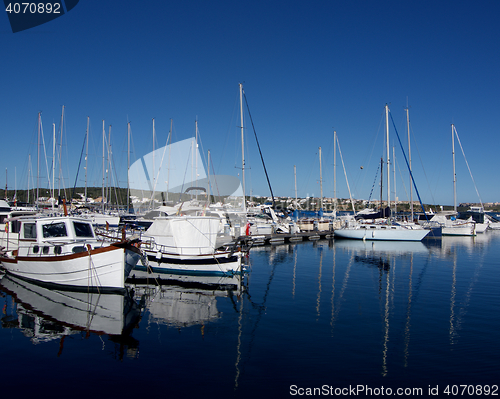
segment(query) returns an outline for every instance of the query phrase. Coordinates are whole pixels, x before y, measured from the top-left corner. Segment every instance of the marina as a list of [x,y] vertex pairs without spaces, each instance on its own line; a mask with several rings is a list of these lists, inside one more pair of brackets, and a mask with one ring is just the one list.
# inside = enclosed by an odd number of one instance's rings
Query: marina
[[[432,387],[442,393],[448,387],[463,384],[495,390],[498,384],[500,345],[497,338],[500,277],[500,232],[492,230],[473,237],[443,237],[415,242],[370,241],[324,238],[282,244],[253,246],[243,260],[248,272],[233,276],[185,276],[131,271],[124,297],[67,295],[58,291],[54,297],[5,275],[0,281],[2,313],[0,334],[2,360],[9,365],[3,376],[12,381],[30,365],[29,384],[23,387],[23,393],[29,395],[67,390],[73,397],[143,395],[146,388],[140,380],[147,374],[147,392],[158,395],[249,398],[260,396],[289,397],[309,389],[333,390],[360,386],[364,389],[412,389],[416,396],[426,396]],[[18,384],[4,384],[3,391],[7,396],[18,392]],[[112,315],[106,328],[106,314]]]

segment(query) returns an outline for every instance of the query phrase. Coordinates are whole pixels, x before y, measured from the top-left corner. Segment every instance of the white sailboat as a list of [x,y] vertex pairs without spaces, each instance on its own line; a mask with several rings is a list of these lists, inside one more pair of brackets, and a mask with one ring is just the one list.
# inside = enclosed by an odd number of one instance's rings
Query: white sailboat
[[[401,225],[393,222],[389,219],[385,219],[384,223],[362,223],[350,221],[347,225],[339,229],[334,230],[335,237],[343,238],[365,240],[378,240],[401,241],[421,241],[430,231],[418,225]],[[386,144],[387,166],[387,196],[388,202],[387,206],[390,208],[390,170],[389,147],[389,123],[388,116],[389,110],[387,104],[385,107],[386,131]]]
[[[463,214],[461,219],[457,210],[456,178],[455,157],[455,134],[457,134],[454,124],[451,125],[452,143],[453,180],[454,207],[454,211],[442,211],[437,213],[430,219],[430,223],[439,223],[442,227],[442,236],[474,236],[478,233],[482,233],[487,229],[488,225],[484,217],[484,211],[482,207],[475,209],[468,215]],[[482,218],[476,220],[472,216],[472,214],[479,215],[482,209]]]

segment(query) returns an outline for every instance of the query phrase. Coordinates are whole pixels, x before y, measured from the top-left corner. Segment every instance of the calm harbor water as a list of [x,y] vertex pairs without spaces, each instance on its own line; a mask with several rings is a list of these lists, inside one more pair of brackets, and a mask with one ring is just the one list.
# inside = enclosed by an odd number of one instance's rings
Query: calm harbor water
[[436,392],[445,397],[445,388],[461,393],[465,384],[470,393],[479,388],[500,395],[494,387],[500,385],[500,232],[490,231],[476,237],[445,237],[420,243],[400,243],[329,240],[252,248],[247,260],[249,272],[244,279],[193,279],[162,276],[161,285],[139,278],[132,284],[134,299],[116,295],[86,296],[46,290],[5,276],[1,279],[2,327],[0,331],[3,385],[2,394],[44,397],[59,395],[90,398],[148,395],[198,397],[240,398],[304,396],[308,393],[325,394],[355,393],[376,395],[404,393],[424,397]]

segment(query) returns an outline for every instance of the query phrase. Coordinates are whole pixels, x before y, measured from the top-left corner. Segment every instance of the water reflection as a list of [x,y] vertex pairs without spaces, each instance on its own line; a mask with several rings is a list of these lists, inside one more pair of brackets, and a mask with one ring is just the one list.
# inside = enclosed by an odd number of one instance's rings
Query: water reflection
[[150,274],[146,272],[134,271],[133,276],[126,281],[135,291],[146,299],[146,307],[149,313],[147,320],[148,325],[155,324],[179,327],[187,327],[197,325],[203,326],[207,323],[214,321],[221,317],[217,307],[217,298],[226,297],[233,301],[236,307],[235,298],[241,296],[243,276],[239,275],[229,276],[210,276],[180,275],[163,273],[159,274]]
[[[415,288],[418,292],[418,282],[416,288],[413,279],[415,255],[424,260],[429,254],[429,247],[421,242],[391,242],[377,241],[343,240],[336,239],[334,243],[334,268],[332,286],[332,318],[331,322],[332,330],[340,308],[339,304],[335,305],[334,301],[335,293],[335,276],[336,254],[342,254],[349,258],[338,299],[339,303],[345,293],[353,263],[376,270],[378,299],[380,304],[382,336],[381,346],[381,376],[385,377],[389,374],[390,336],[395,334],[402,336],[404,364],[407,368],[409,356],[412,319],[412,310]],[[406,286],[407,291],[404,308],[404,320],[398,320],[397,324],[403,323],[404,327],[400,333],[390,327],[394,321],[397,307],[403,304],[402,298],[395,298],[396,287],[400,287],[398,291],[404,291]],[[393,336],[391,340],[399,340],[399,336]],[[421,273],[425,273],[425,263]],[[404,283],[407,278],[408,282]]]
[[[225,397],[256,397],[266,389],[278,398],[292,383],[307,386],[362,384],[377,386],[415,385],[425,387],[432,383],[459,383],[457,375],[477,382],[479,374],[490,376],[497,372],[498,342],[495,335],[500,324],[492,315],[498,307],[498,242],[500,235],[488,232],[489,237],[448,237],[420,242],[397,243],[344,240],[324,240],[252,248],[249,257],[249,273],[242,277],[204,277],[138,273],[126,285],[142,299],[143,310],[140,328],[134,333],[141,341],[141,361],[128,362],[129,368],[139,375],[148,364],[148,378],[161,381],[169,364],[169,381],[176,393],[184,393],[186,387],[196,386],[198,396],[216,393]],[[7,293],[2,321],[4,328],[21,328],[21,321],[14,305],[21,312],[22,305],[14,304]],[[91,367],[97,359],[74,359]],[[120,382],[122,368],[109,371]],[[77,333],[85,333],[88,326],[86,317]],[[32,307],[44,299],[26,300]],[[197,375],[198,384],[192,384],[192,375]],[[469,374],[469,365],[479,366]],[[30,341],[21,337],[30,346]]]
[[128,291],[123,294],[103,294],[49,289],[17,278],[10,275],[4,275],[0,282],[0,289],[5,299],[1,321],[3,328],[13,328],[20,329],[27,338],[34,344],[56,340],[60,341],[58,357],[63,353],[65,336],[80,334],[86,338],[92,334],[108,336],[109,340],[119,345],[119,357],[121,358],[126,350],[128,355],[133,357],[138,347],[138,341],[131,336],[133,330],[139,323],[141,312],[141,308]]

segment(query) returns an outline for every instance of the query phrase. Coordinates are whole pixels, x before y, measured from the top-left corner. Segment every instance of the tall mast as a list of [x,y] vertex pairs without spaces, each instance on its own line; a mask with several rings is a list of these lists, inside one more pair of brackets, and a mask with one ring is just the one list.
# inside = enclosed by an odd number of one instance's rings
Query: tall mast
[[297,187],[296,170],[296,165],[294,165],[294,174],[295,190],[295,209],[298,209],[298,205],[297,192]]
[[85,166],[85,205],[87,202],[87,182],[88,162],[88,149],[89,129],[89,117],[87,117],[87,121],[86,138],[86,147]]
[[207,184],[207,207],[209,206],[210,202],[210,150],[208,150],[208,161],[207,159],[208,167]]
[[38,116],[38,132],[37,159],[37,182],[36,197],[35,202],[36,200],[36,207],[38,208],[39,197],[39,193],[40,163],[40,145],[41,125],[41,114],[39,111]]
[[322,177],[322,166],[321,151],[321,147],[319,147],[319,156],[320,174],[320,211],[323,211],[323,194]]
[[110,175],[111,171],[111,154],[112,156],[111,147],[111,133],[112,125],[109,125],[108,132],[108,136],[107,155],[107,159],[106,180],[106,198],[108,199],[107,203],[109,204],[109,203],[111,199],[111,192],[110,183],[111,179]]
[[452,149],[453,169],[453,181],[454,201],[454,210],[456,213],[457,209],[456,188],[456,179],[455,160],[455,155],[454,136],[454,124],[451,124],[452,144]]
[[61,121],[61,127],[60,125],[61,133],[60,140],[61,140],[60,144],[59,161],[59,170],[58,189],[58,196],[60,196],[61,185],[62,173],[62,155],[63,135],[63,121],[65,105],[62,106]]
[[387,165],[387,205],[390,210],[391,203],[390,205],[390,155],[389,134],[389,117],[388,119],[389,109],[387,103],[385,107],[386,119],[386,143]]
[[104,195],[105,177],[105,122],[103,119],[102,124],[102,143],[103,147],[102,158],[102,211],[104,214],[104,199],[105,193]]
[[52,175],[52,209],[54,212],[55,187],[54,184],[55,173],[56,153],[56,136],[55,123],[53,123],[53,156]]
[[169,184],[170,167],[171,151],[171,146],[172,128],[173,122],[171,118],[169,137],[169,153],[168,157],[169,161],[168,160],[167,177],[167,187],[166,200],[168,204]]
[[30,188],[31,170],[31,154],[29,154],[29,159],[28,164],[29,162],[28,169],[28,181],[27,198],[27,203],[29,207],[30,199]]
[[334,131],[334,176],[334,216],[336,219],[337,204],[336,185],[336,150],[337,138],[336,131]]
[[396,169],[395,165],[396,165],[395,153],[395,149],[394,144],[392,148],[393,152],[393,170],[394,188],[394,209],[395,215],[397,212],[397,201],[396,182]]
[[243,90],[241,82],[239,85],[240,89],[240,104],[241,126],[241,136],[242,158],[242,179],[243,201],[243,211],[246,212],[246,207],[245,184],[245,167],[244,144],[244,133],[243,110]]
[[152,121],[153,127],[153,144],[152,161],[153,165],[152,169],[153,179],[153,197],[152,205],[150,202],[150,209],[153,209],[154,207],[154,195],[155,195],[154,191],[156,186],[155,183],[156,177],[155,179],[156,174],[155,165],[155,120],[153,117]]
[[380,176],[380,206],[381,212],[383,209],[383,177],[384,173],[383,170],[384,162],[383,157],[381,157],[380,170],[381,171]]
[[128,126],[127,133],[128,131],[127,138],[128,145],[127,154],[127,213],[130,213],[130,206],[129,208],[130,202],[130,184],[129,180],[130,160],[130,122],[128,122]]
[[410,136],[409,119],[409,110],[408,105],[406,109],[407,119],[408,139],[409,164],[410,174],[410,202],[411,220],[413,221],[414,217],[413,202],[413,193],[412,186],[413,188],[412,173],[411,152]]
[[[198,186],[198,156],[197,158],[198,152],[198,122],[196,119],[195,124],[195,144],[194,148],[195,166],[195,182],[196,180],[195,186]],[[198,198],[197,199],[198,194],[198,190],[196,190],[196,201]]]
[[5,198],[6,202],[8,197],[7,196],[8,185],[7,182],[8,173],[7,175],[8,170],[6,167],[6,179],[5,194]]

